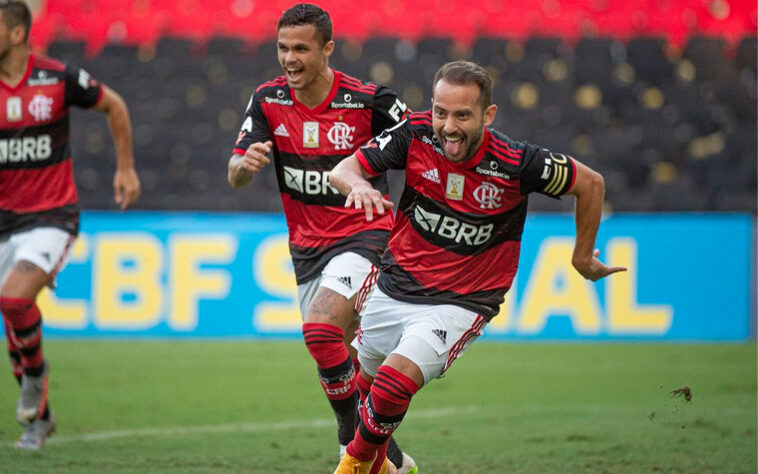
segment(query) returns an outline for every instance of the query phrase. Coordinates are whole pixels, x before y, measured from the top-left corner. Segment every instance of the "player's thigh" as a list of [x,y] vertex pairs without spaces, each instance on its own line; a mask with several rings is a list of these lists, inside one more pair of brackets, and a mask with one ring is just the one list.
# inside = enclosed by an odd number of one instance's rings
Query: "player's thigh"
[[0,291],[1,296],[33,299],[46,284],[53,287],[57,273],[64,267],[75,238],[70,234],[59,229],[43,227],[29,230],[11,235],[7,242],[3,242],[0,262],[3,266],[0,272],[5,274]]
[[[372,287],[376,279],[376,268],[365,258],[355,253],[347,252],[338,255],[331,259],[316,282],[312,281],[303,286],[301,302],[301,308],[305,307],[304,303],[308,302],[304,315],[304,322],[334,324],[339,326],[346,331],[355,327],[358,315],[356,304],[357,300],[363,300]],[[309,292],[314,295],[309,298]]]
[[361,367],[368,376],[374,377],[379,367],[398,344],[402,336],[405,318],[413,305],[395,300],[382,292],[379,288],[375,288],[368,299],[362,312],[358,335],[352,344],[358,351],[358,356]]
[[403,356],[415,364],[422,372],[425,384],[436,378],[442,377],[456,359],[464,354],[474,341],[480,336],[486,320],[475,312],[452,305],[418,305],[427,309],[408,320],[399,343],[392,353]]

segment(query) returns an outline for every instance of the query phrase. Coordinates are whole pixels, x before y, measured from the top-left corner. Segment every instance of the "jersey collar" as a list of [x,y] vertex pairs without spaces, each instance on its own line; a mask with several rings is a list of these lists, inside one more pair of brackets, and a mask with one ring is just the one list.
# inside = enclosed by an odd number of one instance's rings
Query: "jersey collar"
[[340,72],[330,68],[333,73],[333,83],[330,91],[326,98],[322,103],[311,109],[297,100],[295,92],[291,90],[291,98],[295,107],[309,114],[318,114],[322,112],[330,105],[337,93],[341,79],[341,74]]
[[25,73],[23,77],[16,85],[12,87],[7,84],[4,81],[0,80],[0,85],[4,89],[10,92],[14,92],[24,86],[31,75],[33,69],[34,63],[34,55],[30,53],[27,62],[27,68]]
[[461,169],[469,169],[474,167],[480,163],[487,149],[490,136],[489,130],[485,126],[482,143],[477,151],[474,156],[462,162],[450,162],[453,167]]

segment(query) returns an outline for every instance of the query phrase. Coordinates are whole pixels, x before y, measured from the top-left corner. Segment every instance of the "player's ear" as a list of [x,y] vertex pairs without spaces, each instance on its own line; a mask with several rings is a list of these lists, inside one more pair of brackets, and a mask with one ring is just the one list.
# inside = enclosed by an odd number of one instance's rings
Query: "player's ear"
[[12,44],[17,45],[22,44],[26,42],[26,28],[22,25],[18,25],[12,28],[10,32],[10,36]]
[[484,123],[485,127],[489,126],[493,122],[496,115],[497,110],[497,106],[496,104],[492,104],[484,110]]
[[322,48],[327,59],[328,58],[332,55],[332,54],[334,50],[335,44],[333,40],[329,40]]

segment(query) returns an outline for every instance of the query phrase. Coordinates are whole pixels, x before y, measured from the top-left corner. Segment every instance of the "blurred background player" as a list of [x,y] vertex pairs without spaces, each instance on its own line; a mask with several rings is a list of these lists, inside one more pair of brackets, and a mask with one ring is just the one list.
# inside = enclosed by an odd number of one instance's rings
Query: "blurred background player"
[[21,1],[0,2],[0,135],[0,300],[0,305],[14,374],[21,386],[17,407],[17,420],[26,429],[15,446],[22,449],[39,449],[55,428],[55,420],[47,400],[49,365],[42,352],[41,315],[36,303],[37,296],[44,286],[54,287],[55,276],[64,265],[79,229],[79,204],[73,176],[69,134],[69,106],[92,108],[106,114],[116,147],[117,167],[113,183],[116,203],[123,209],[134,203],[140,193],[140,183],[134,168],[131,127],[126,104],[117,93],[91,78],[86,71],[31,53],[28,43],[31,20],[29,8]]
[[492,79],[488,72],[472,62],[460,61],[443,65],[434,78],[432,111],[411,114],[408,120],[387,131],[338,165],[332,172],[332,184],[347,196],[346,206],[365,210],[367,222],[373,220],[374,207],[381,216],[391,204],[368,180],[390,169],[406,169],[406,182],[377,286],[364,307],[357,347],[361,366],[359,385],[370,387],[361,409],[360,425],[335,474],[368,473],[372,464],[383,464],[381,448],[400,424],[416,391],[441,374],[477,339],[486,324],[498,311],[516,273],[529,192],[535,192],[556,198],[568,193],[576,196],[576,240],[571,263],[582,276],[593,281],[625,269],[607,266],[598,260],[594,244],[602,212],[605,185],[602,176],[568,156],[512,139],[489,127],[498,107],[492,103]]
[[[331,20],[327,12],[312,4],[298,4],[284,12],[278,22],[278,60],[285,74],[258,87],[248,105],[245,119],[228,165],[228,181],[235,189],[244,186],[270,161],[267,155],[272,152],[289,232],[290,250],[298,286],[299,304],[304,322],[302,329],[306,347],[316,362],[320,381],[337,419],[340,456],[354,435],[357,414],[356,361],[349,351],[358,323],[358,312],[375,281],[378,265],[393,223],[393,216],[390,212],[366,224],[362,212],[344,206],[345,198],[329,184],[328,173],[342,159],[383,130],[394,125],[404,117],[406,108],[394,92],[382,86],[364,83],[329,67],[329,59],[334,49]],[[393,444],[389,450],[389,458],[405,472],[415,472],[415,462]],[[389,193],[386,178],[380,175],[371,183],[385,195]]]

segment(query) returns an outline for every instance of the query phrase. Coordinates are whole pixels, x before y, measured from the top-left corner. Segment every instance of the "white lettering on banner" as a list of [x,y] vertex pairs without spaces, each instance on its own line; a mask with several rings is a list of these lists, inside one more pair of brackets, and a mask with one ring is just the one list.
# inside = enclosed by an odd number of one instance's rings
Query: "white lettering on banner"
[[37,137],[28,137],[4,139],[0,139],[0,164],[7,163],[15,163],[31,161],[43,161],[50,158],[52,151],[50,135],[45,134]]

